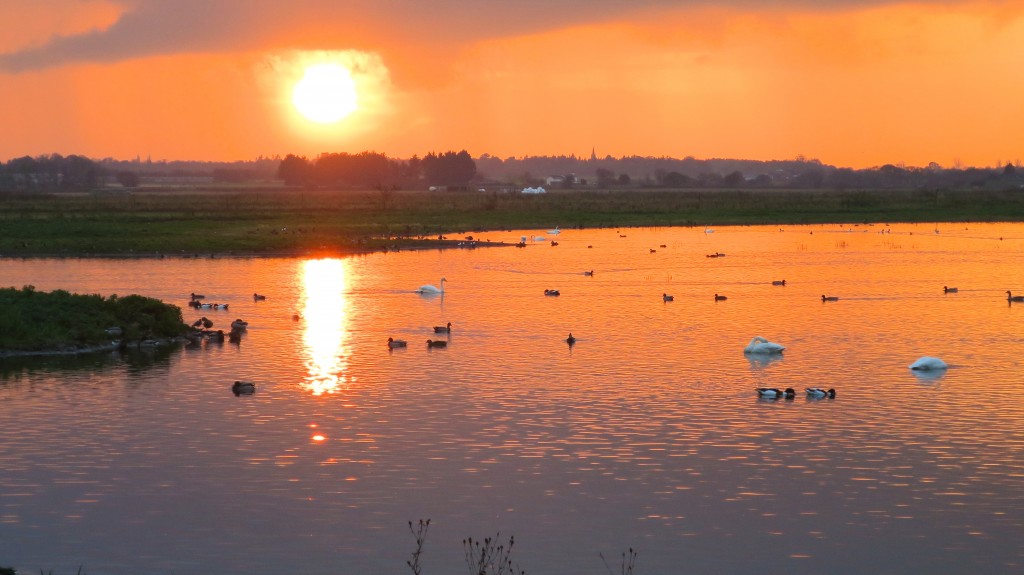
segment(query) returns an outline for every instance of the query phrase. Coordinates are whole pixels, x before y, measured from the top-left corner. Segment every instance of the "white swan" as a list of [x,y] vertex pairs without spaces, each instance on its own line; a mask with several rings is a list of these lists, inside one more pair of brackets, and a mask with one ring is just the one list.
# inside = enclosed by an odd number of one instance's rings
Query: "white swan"
[[943,370],[948,368],[948,364],[939,358],[927,356],[923,356],[909,366],[911,370],[929,371],[934,370]]
[[446,278],[442,277],[439,283],[440,287],[428,284],[420,287],[416,291],[421,294],[435,294],[444,293],[444,283],[447,281]]
[[743,353],[756,354],[781,354],[785,347],[783,345],[769,341],[763,337],[759,336],[755,336],[745,348]]
[[557,225],[554,229],[546,231],[548,232],[546,233],[553,234],[559,234],[562,232],[561,231]]

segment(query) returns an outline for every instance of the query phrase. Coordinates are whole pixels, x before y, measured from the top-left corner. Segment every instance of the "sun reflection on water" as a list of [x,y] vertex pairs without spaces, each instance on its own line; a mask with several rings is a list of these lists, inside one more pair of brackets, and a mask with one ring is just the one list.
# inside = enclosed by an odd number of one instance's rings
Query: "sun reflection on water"
[[337,259],[306,260],[303,265],[303,284],[305,291],[305,303],[303,313],[305,320],[303,340],[307,374],[303,385],[314,395],[334,394],[346,385],[347,356],[345,347],[346,339],[347,301],[345,297],[347,265],[345,261]]

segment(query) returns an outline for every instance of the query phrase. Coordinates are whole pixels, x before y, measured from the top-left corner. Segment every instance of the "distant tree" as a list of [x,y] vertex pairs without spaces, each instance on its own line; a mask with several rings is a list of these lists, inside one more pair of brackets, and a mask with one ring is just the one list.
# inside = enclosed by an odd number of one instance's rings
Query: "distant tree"
[[688,186],[693,181],[690,177],[676,171],[670,171],[662,177],[662,182],[665,187],[674,188],[679,188]]
[[621,173],[616,180],[618,184],[623,186],[627,185],[632,181],[629,175],[625,173]]
[[429,153],[422,160],[423,172],[428,184],[433,185],[461,188],[465,188],[469,182],[476,176],[476,163],[465,149],[457,153],[450,151],[441,154]]
[[614,171],[604,168],[599,168],[596,170],[597,186],[601,188],[607,188],[612,186],[614,182]]
[[1003,175],[1012,176],[1016,174],[1016,169],[1013,164],[1008,162],[1003,170]]
[[745,183],[745,179],[742,173],[738,171],[733,171],[725,176],[723,179],[723,185],[727,187],[734,188],[739,187]]
[[281,162],[277,171],[277,178],[282,180],[289,185],[301,185],[310,181],[312,174],[311,166],[309,162],[306,158],[288,154]]
[[140,182],[139,174],[131,171],[124,170],[116,173],[115,177],[119,184],[126,188],[134,188],[138,186]]

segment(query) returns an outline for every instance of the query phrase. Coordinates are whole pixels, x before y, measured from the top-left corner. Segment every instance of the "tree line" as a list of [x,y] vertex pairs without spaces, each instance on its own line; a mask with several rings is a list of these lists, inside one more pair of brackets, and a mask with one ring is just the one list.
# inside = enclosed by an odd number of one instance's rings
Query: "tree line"
[[93,159],[78,155],[62,156],[58,154],[16,158],[0,164],[0,191],[48,192],[53,191],[85,191],[117,185],[130,189],[142,184],[163,185],[169,182],[196,184],[282,182],[287,186],[374,189],[475,189],[479,187],[513,189],[529,186],[544,186],[549,189],[622,188],[703,189],[1024,189],[1024,171],[1014,162],[995,168],[945,168],[935,163],[920,168],[891,164],[865,169],[842,168],[803,158],[769,161],[625,156],[621,157],[531,156],[502,159],[486,154],[474,159],[465,149],[396,159],[377,152],[345,153],[326,153],[312,159],[292,154],[237,162],[205,162]]

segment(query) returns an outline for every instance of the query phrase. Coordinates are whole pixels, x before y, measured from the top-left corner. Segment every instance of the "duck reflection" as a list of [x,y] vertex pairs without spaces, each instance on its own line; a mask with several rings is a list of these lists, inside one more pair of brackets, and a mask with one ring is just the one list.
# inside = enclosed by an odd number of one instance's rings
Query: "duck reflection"
[[315,396],[337,392],[346,384],[347,359],[345,345],[348,301],[346,295],[347,262],[336,259],[304,261],[302,282],[305,300],[302,316],[305,320],[303,335],[304,355],[306,359],[307,374],[303,385]]

